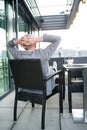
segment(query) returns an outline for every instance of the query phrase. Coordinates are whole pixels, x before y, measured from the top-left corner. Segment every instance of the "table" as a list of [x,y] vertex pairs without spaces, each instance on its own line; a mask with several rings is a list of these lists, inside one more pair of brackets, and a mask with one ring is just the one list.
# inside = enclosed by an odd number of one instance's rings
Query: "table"
[[[73,122],[74,121],[76,123],[87,123],[87,85],[84,84],[83,98],[83,109],[72,109]],[[72,69],[76,69],[81,68],[83,70],[85,68],[87,68],[87,64],[74,64],[70,65],[66,64],[63,64],[63,68],[68,72],[68,70]],[[85,80],[87,80],[86,78]],[[83,75],[83,77],[84,77],[84,76]]]

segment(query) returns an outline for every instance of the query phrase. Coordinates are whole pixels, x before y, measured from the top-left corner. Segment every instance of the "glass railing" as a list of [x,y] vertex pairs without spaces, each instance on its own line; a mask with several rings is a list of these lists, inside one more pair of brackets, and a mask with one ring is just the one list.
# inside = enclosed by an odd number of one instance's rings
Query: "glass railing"
[[5,1],[4,0],[0,0],[0,100],[2,97],[3,96],[8,92],[9,92],[10,88],[9,84],[9,80],[8,65],[7,51],[6,46],[6,24],[7,20],[6,22],[6,18],[5,14],[6,16],[5,7]]
[[4,59],[0,59],[0,96],[1,96],[9,90],[9,83],[8,70],[8,59],[6,58]]

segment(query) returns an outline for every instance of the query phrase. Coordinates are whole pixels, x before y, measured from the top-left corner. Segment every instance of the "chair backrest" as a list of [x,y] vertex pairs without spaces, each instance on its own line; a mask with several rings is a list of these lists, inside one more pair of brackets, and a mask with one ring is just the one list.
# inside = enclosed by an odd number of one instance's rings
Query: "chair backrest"
[[64,59],[63,57],[59,58],[50,58],[49,63],[49,65],[52,65],[54,60],[55,61],[56,61],[58,66],[57,67],[58,71],[59,69],[62,70],[63,69]]
[[42,70],[41,66],[40,59],[14,59],[16,60],[10,59],[12,60],[9,60],[10,65],[14,80],[15,84],[15,87],[18,88],[33,89],[39,90],[43,90],[44,88],[44,83]]
[[80,68],[76,69],[78,68],[69,70],[68,75],[69,78],[82,78],[83,77],[82,74],[82,69]]
[[87,63],[87,57],[73,57],[74,61],[73,63],[76,64]]

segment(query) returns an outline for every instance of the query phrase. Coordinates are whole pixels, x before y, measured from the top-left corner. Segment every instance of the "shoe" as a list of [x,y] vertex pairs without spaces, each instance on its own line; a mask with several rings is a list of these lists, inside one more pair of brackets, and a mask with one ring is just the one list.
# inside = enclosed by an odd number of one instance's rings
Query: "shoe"
[[53,61],[53,66],[54,70],[58,71],[57,70],[57,62],[55,61]]
[[55,84],[58,84],[59,83],[59,79],[58,76],[55,80]]

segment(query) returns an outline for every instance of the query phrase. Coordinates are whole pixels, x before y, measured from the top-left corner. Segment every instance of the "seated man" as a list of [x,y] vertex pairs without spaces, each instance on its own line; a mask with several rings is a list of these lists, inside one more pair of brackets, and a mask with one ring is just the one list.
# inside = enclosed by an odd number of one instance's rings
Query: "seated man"
[[[42,37],[34,37],[31,35],[28,34],[22,37],[23,38],[17,39],[14,38],[10,41],[9,41],[7,45],[8,49],[12,55],[15,59],[25,59],[40,58],[43,71],[44,78],[45,77],[46,77],[54,73],[55,69],[54,71],[53,68],[49,66],[49,60],[57,48],[60,42],[61,38],[58,36],[51,35],[45,34],[44,33]],[[53,77],[51,81],[50,79],[47,83],[47,95],[51,94],[53,89],[55,86],[55,80]],[[52,43],[45,48],[46,49],[40,49],[42,48],[36,49],[35,47],[37,42],[50,42]],[[19,44],[26,50],[22,51],[24,50],[19,50],[17,46]]]

